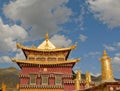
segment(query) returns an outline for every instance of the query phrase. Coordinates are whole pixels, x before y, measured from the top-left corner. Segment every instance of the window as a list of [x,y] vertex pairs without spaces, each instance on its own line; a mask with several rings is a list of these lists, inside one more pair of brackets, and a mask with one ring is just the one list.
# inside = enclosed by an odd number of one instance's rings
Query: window
[[56,75],[55,78],[55,85],[62,85],[62,76],[60,75]]
[[36,83],[37,75],[35,74],[31,74],[30,77],[30,85],[36,85]]
[[42,78],[42,85],[48,85],[48,75],[43,75],[41,76]]

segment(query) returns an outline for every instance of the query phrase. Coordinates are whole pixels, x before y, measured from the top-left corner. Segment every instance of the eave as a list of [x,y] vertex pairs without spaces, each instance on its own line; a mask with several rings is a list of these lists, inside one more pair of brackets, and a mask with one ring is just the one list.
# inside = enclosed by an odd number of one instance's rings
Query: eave
[[60,51],[67,51],[65,50],[70,51],[71,50],[76,49],[76,44],[66,48],[62,48],[48,49],[39,49],[36,47],[35,46],[29,47],[24,46],[18,43],[16,44],[17,48],[24,50],[35,51],[49,52]]
[[64,64],[75,63],[80,61],[80,59],[73,60],[61,61],[49,61],[51,62],[47,61],[39,61],[25,60],[18,60],[13,58],[12,61],[18,63],[32,64],[46,65],[51,65]]

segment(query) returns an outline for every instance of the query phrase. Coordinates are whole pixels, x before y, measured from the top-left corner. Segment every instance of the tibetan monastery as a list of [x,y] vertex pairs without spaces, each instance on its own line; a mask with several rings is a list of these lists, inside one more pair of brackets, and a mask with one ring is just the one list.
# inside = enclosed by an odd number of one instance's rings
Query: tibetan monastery
[[75,63],[80,61],[79,59],[69,60],[68,61],[68,57],[70,53],[70,51],[76,48],[76,45],[71,46],[67,48],[57,48],[50,42],[48,37],[48,33],[46,33],[46,36],[45,41],[44,41],[37,47],[31,46],[33,47],[26,47],[22,45],[17,43],[17,48],[21,48],[24,53],[26,58],[26,60],[22,60],[12,59],[12,61],[17,63],[21,69],[21,72],[19,76],[20,80],[20,91],[72,91],[75,89],[73,77],[72,69],[75,64]]
[[27,47],[17,43],[17,48],[23,49],[22,50],[26,58],[27,59],[23,60],[13,58],[12,61],[17,63],[21,69],[21,72],[19,76],[20,81],[19,86],[19,91],[120,91],[120,82],[116,82],[114,79],[110,62],[111,58],[108,56],[106,51],[103,52],[102,58],[100,58],[101,63],[102,81],[98,84],[94,82],[91,80],[91,76],[89,72],[86,72],[86,79],[81,79],[81,73],[79,69],[75,74],[74,74],[72,70],[73,66],[78,62],[81,60],[79,59],[75,59],[69,60],[68,57],[71,51],[72,50],[76,48],[76,45],[73,45],[69,47],[65,48],[56,48],[49,40],[48,33],[46,33],[46,36],[44,41],[37,47],[33,46],[31,47]]

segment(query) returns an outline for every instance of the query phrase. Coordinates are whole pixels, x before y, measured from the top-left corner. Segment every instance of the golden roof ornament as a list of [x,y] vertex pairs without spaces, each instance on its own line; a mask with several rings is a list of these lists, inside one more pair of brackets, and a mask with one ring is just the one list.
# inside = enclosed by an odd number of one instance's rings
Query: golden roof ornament
[[110,61],[111,59],[108,55],[106,51],[107,50],[104,50],[101,58],[100,57],[101,65],[102,79],[103,83],[104,82],[114,81],[113,72],[112,71],[112,67]]
[[90,72],[87,71],[86,74],[86,81],[85,79],[86,83],[86,84],[87,89],[90,85],[91,80],[91,76]]
[[81,74],[80,70],[77,70],[76,79],[78,79],[80,82],[81,78]]
[[78,70],[76,74],[75,85],[75,89],[76,91],[80,90],[80,86],[81,74],[80,70]]
[[46,42],[48,42],[49,36],[48,37],[48,32],[46,32]]
[[36,48],[41,49],[55,49],[56,48],[49,40],[48,32],[46,32],[45,41],[44,41]]
[[46,32],[46,49],[49,47],[48,42],[49,37],[48,36],[48,32]]

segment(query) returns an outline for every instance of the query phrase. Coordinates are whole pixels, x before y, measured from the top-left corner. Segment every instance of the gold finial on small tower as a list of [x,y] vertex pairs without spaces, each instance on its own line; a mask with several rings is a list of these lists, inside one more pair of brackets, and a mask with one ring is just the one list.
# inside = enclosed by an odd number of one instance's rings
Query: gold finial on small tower
[[76,75],[76,79],[81,80],[81,74],[80,70],[78,70]]
[[16,89],[19,89],[19,84],[17,82],[16,87]]
[[86,74],[86,79],[90,84],[91,80],[91,76],[90,72],[87,71]]
[[110,64],[111,59],[107,54],[106,50],[105,49],[101,58],[100,57],[101,65],[102,79],[103,82],[110,81],[114,81],[113,72],[112,71],[111,62]]
[[2,91],[6,91],[6,84],[5,86],[4,82],[2,82]]
[[80,90],[80,85],[81,77],[81,73],[79,69],[76,74],[75,85],[75,90]]
[[86,74],[86,87],[89,87],[90,85],[91,80],[91,76],[90,72],[87,71]]

